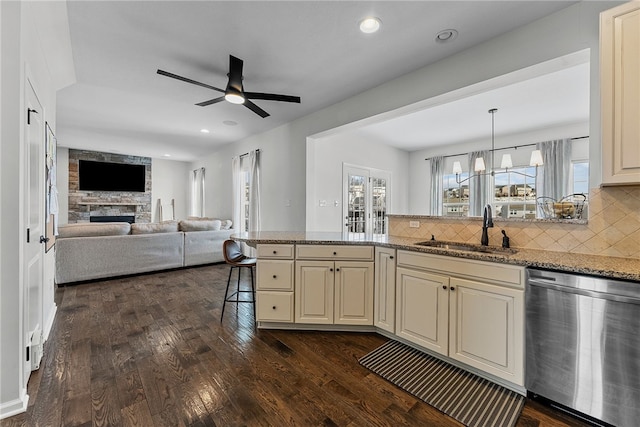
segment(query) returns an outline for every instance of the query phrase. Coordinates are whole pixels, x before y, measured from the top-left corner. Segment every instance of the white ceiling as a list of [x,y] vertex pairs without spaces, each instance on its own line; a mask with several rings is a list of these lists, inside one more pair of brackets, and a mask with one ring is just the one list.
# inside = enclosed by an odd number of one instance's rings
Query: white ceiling
[[[68,1],[67,6],[77,83],[58,92],[57,130],[60,146],[157,157],[170,153],[171,159],[190,161],[214,150],[216,146],[236,141],[294,120],[566,7],[576,1],[365,1],[139,1]],[[267,101],[255,102],[272,115],[264,120],[245,107],[224,103],[199,108],[193,104],[218,96],[217,92],[155,74],[158,68],[218,87],[225,87],[230,53],[244,60],[244,86],[247,91],[278,93],[301,96],[302,104]],[[420,148],[426,138],[406,122],[405,141],[394,142],[406,150]],[[369,14],[382,19],[382,29],[376,34],[361,34],[357,27],[358,21]],[[465,130],[454,122],[432,133],[438,141],[471,136],[454,133]],[[439,44],[434,41],[436,34],[446,28],[457,28],[460,36],[450,44]],[[419,122],[447,124],[447,112],[444,106]],[[575,106],[562,104],[549,108],[559,116],[563,111],[578,116]],[[483,98],[480,103],[484,114],[482,132],[486,133],[486,110],[496,105]],[[530,97],[542,93],[530,87],[522,89]],[[390,133],[381,123],[375,131]],[[210,134],[200,134],[200,128],[210,129]],[[237,122],[236,126],[224,125],[229,120]],[[506,89],[499,96],[510,98]]]
[[[350,135],[356,138],[375,141],[409,151],[488,139],[492,124],[489,110],[495,108],[495,137],[530,133],[542,129],[557,129],[568,126],[587,124],[589,120],[590,66],[587,51],[574,55],[581,63],[476,94],[462,97],[453,101],[440,103],[406,114],[389,114],[396,117],[383,119],[354,129]],[[569,135],[575,137],[581,137],[586,135]],[[566,57],[556,62],[565,62]]]

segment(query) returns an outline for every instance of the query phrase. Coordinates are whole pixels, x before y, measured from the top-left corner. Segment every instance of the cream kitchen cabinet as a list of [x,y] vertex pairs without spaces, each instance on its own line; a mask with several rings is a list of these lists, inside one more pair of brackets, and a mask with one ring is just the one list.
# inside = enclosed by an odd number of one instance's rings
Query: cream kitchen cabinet
[[397,255],[396,304],[396,334],[418,345],[521,386],[524,382],[524,268],[516,266],[405,251],[399,250]]
[[257,246],[258,258],[256,268],[256,321],[261,322],[284,322],[293,323],[294,317],[294,245],[280,244],[281,245],[266,244]]
[[600,18],[601,121],[602,125],[602,185],[640,184],[640,110],[640,1],[631,1],[601,13]]
[[524,385],[524,290],[492,285],[482,281],[461,279],[452,277],[450,281],[449,308],[449,357],[519,385]]
[[391,248],[375,247],[375,254],[374,302],[374,325],[379,328],[391,333],[395,333],[395,311],[396,277],[396,250]]
[[448,352],[449,322],[449,277],[444,275],[429,273],[429,272],[400,267],[397,268],[396,295],[396,335],[429,349],[446,356]]
[[356,325],[373,325],[373,301],[374,277],[373,248],[367,246],[298,245],[296,249],[295,288],[295,323]]

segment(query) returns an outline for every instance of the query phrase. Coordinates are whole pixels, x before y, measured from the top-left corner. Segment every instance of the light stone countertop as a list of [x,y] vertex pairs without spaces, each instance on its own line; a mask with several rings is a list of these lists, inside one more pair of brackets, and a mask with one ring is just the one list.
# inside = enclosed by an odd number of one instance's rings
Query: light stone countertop
[[264,231],[260,232],[236,233],[230,237],[235,240],[245,242],[251,245],[260,244],[303,244],[372,245],[412,251],[509,264],[555,270],[571,273],[594,275],[618,279],[635,281],[640,283],[640,259],[611,257],[582,254],[514,248],[515,253],[501,251],[499,247],[488,247],[496,250],[496,252],[474,252],[416,245],[426,239],[407,238],[401,237],[364,235],[360,237],[349,237],[345,234],[334,232],[279,232]]

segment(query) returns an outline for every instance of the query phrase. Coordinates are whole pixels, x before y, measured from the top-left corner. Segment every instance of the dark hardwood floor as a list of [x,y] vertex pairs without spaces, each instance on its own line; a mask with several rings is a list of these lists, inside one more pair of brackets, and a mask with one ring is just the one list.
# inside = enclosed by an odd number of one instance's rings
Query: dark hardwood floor
[[[371,333],[334,333],[255,330],[251,304],[227,305],[224,322],[219,321],[228,267],[222,264],[65,287],[57,290],[58,313],[46,346],[41,368],[32,374],[28,387],[30,398],[27,413],[0,421],[1,426],[289,426],[461,426],[457,422],[361,367],[357,359],[385,342],[387,338]],[[528,401],[518,422],[519,427],[583,425],[575,419]]]

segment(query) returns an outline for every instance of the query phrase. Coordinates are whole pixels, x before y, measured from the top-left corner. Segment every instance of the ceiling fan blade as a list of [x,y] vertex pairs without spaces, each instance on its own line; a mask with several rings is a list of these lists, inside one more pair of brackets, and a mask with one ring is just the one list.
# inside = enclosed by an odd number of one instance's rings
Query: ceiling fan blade
[[229,78],[228,87],[230,86],[239,92],[243,92],[243,87],[242,83],[243,77],[242,73],[243,71],[243,60],[240,59],[230,54],[229,68],[229,72],[228,76]]
[[206,101],[195,104],[195,105],[200,106],[206,106],[221,102],[225,100],[225,97],[223,96],[216,98]]
[[265,93],[249,92],[244,92],[246,98],[251,99],[268,100],[273,101],[277,101],[297,103],[301,103],[301,98],[297,96],[284,95],[276,94]]
[[224,90],[213,86],[209,85],[184,77],[165,71],[158,69],[157,74],[183,81],[189,83],[196,85],[214,90],[220,92],[225,92]]
[[252,102],[247,99],[246,99],[243,105],[250,109],[251,110],[255,113],[259,115],[263,118],[265,118],[269,116],[269,114],[265,111]]

